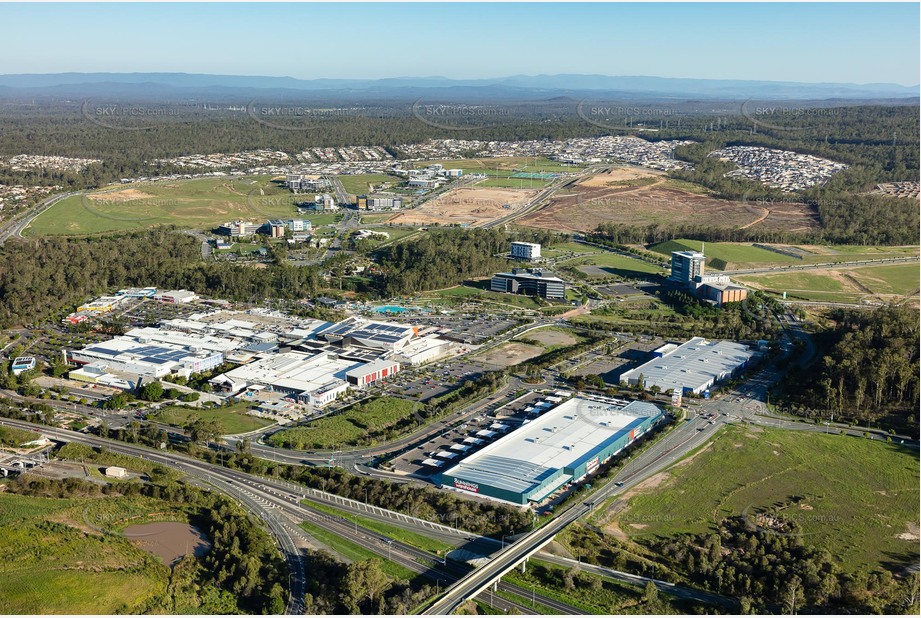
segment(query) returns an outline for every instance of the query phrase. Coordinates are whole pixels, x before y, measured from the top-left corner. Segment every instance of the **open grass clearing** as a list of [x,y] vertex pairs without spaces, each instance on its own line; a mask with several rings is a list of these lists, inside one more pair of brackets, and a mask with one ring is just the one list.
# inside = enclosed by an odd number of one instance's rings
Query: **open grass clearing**
[[420,407],[418,403],[395,397],[381,397],[372,401],[356,404],[339,413],[317,419],[306,424],[277,432],[270,437],[269,441],[277,446],[287,445],[291,448],[302,449],[332,449],[344,446],[362,446],[373,442],[372,436],[411,418]]
[[633,493],[628,507],[609,523],[606,531],[640,541],[645,537],[708,532],[723,518],[750,514],[753,518],[762,510],[786,503],[793,503],[779,512],[779,516],[800,525],[803,541],[829,550],[849,571],[895,561],[909,564],[918,560],[918,537],[919,463],[917,454],[896,445],[879,441],[840,435],[730,426],[709,446],[671,468],[658,483]]
[[198,417],[205,421],[214,421],[220,424],[225,435],[230,435],[249,432],[271,425],[271,421],[245,413],[251,406],[246,402],[239,402],[226,407],[214,408],[189,408],[181,406],[173,406],[167,407],[152,415],[153,419],[166,424],[181,427]]
[[64,199],[38,216],[24,233],[31,236],[96,234],[105,232],[134,230],[166,225],[209,230],[226,221],[236,219],[262,221],[272,218],[296,217],[296,202],[303,200],[271,181],[270,177],[210,177],[197,179],[115,185]]
[[359,174],[355,175],[340,175],[338,178],[346,192],[353,195],[372,193],[371,185],[375,187],[374,191],[383,184],[389,183],[391,187],[396,185],[402,180],[398,177],[380,174]]

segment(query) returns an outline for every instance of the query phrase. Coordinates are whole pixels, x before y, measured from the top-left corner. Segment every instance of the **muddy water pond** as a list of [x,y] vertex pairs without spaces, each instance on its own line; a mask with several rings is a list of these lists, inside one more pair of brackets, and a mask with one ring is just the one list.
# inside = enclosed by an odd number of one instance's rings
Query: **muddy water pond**
[[179,522],[157,522],[153,523],[132,525],[124,530],[125,537],[132,541],[136,546],[157,556],[167,565],[171,565],[182,557],[191,553],[198,557],[210,551],[211,544],[206,535],[192,525]]

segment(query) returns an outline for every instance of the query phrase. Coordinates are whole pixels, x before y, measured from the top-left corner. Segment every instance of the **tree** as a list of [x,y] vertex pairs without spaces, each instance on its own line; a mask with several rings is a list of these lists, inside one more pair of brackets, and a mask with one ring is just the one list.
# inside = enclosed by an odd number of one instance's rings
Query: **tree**
[[802,581],[799,576],[794,574],[788,579],[784,585],[781,598],[783,605],[784,614],[795,614],[801,608],[804,603],[804,597]]
[[373,612],[375,602],[393,585],[393,580],[383,571],[380,560],[372,559],[353,563],[349,565],[346,573],[343,599],[353,613],[360,613],[359,603],[363,600],[367,600]]
[[214,440],[223,433],[223,428],[217,421],[211,420],[206,420],[196,416],[184,427],[189,433],[191,439],[195,442],[206,442]]
[[140,398],[146,401],[156,402],[163,400],[164,390],[162,384],[159,382],[149,382],[140,389],[139,396]]
[[651,605],[657,603],[658,599],[658,590],[655,585],[652,581],[648,581],[645,587],[644,592],[644,602]]

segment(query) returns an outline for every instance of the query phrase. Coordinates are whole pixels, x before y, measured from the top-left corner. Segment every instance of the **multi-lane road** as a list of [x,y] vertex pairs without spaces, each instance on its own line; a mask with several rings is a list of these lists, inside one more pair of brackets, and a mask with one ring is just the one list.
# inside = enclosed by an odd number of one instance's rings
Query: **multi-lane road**
[[49,197],[39,203],[18,216],[5,223],[0,229],[0,246],[12,237],[22,237],[22,233],[32,222],[35,218],[62,200],[72,196],[81,194],[81,192],[70,192]]

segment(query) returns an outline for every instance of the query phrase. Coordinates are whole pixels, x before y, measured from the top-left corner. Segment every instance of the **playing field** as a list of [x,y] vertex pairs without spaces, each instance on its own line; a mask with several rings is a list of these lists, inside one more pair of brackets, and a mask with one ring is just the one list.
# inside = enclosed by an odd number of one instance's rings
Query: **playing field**
[[584,179],[577,184],[553,196],[548,205],[519,221],[519,225],[563,231],[588,232],[605,222],[631,226],[690,224],[738,229],[805,231],[817,228],[819,224],[818,216],[814,209],[804,204],[790,203],[774,204],[768,209],[753,203],[737,202],[715,198],[698,191],[691,191],[662,177],[654,177],[651,171],[644,177],[630,167],[630,172],[608,173]]
[[391,223],[411,225],[452,225],[477,226],[514,213],[525,207],[537,191],[497,188],[491,189],[475,188],[466,188],[452,189],[419,207],[398,213],[389,219]]
[[733,426],[725,429],[712,444],[667,471],[644,482],[641,489],[628,491],[629,506],[607,522],[607,531],[618,536],[638,540],[684,533],[703,533],[713,530],[716,522],[728,516],[750,516],[754,522],[763,510],[783,504],[777,515],[800,526],[803,541],[827,549],[849,568],[871,567],[894,561],[907,565],[919,559],[919,463],[916,452],[880,441],[832,434]]
[[296,215],[295,203],[304,199],[289,192],[267,177],[215,177],[184,180],[117,185],[62,200],[36,218],[23,234],[35,236],[52,235],[79,235],[139,229],[163,225],[176,225],[180,227],[209,230],[228,220],[243,219],[263,222],[270,218],[292,217]]

